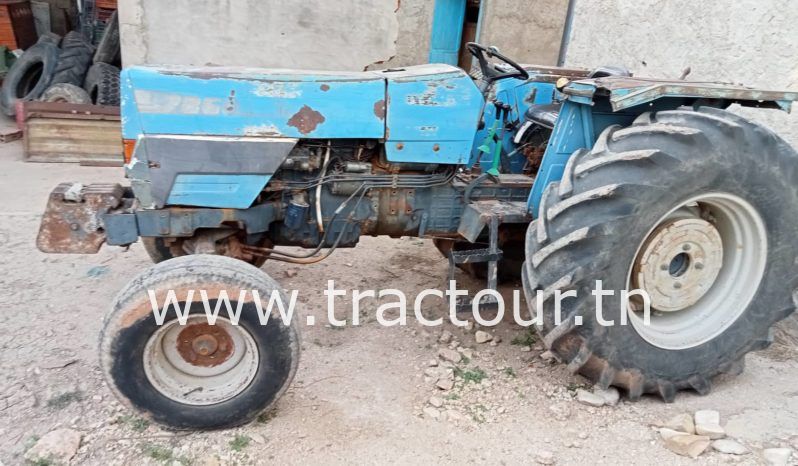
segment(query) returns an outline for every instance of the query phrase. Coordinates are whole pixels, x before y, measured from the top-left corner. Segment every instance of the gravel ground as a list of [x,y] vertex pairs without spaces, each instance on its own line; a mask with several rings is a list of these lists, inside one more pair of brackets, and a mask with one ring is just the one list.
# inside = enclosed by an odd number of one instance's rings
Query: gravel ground
[[[596,464],[718,464],[723,463],[764,464],[763,448],[786,447],[798,451],[798,362],[794,348],[781,345],[748,357],[747,371],[739,377],[716,380],[710,396],[681,393],[672,405],[647,397],[637,403],[622,402],[614,407],[589,407],[574,400],[576,391],[587,386],[585,379],[568,374],[563,365],[541,359],[542,348],[536,338],[507,320],[491,331],[494,343],[477,344],[472,332],[445,326],[457,344],[439,342],[442,329],[427,329],[413,323],[405,327],[383,328],[371,318],[377,304],[367,306],[362,326],[339,330],[319,325],[303,328],[303,354],[295,381],[275,410],[249,425],[232,430],[203,433],[174,433],[153,425],[122,408],[103,381],[95,349],[102,317],[118,289],[150,263],[139,243],[127,250],[105,247],[97,256],[44,255],[33,246],[47,194],[59,181],[105,182],[122,180],[121,169],[23,163],[20,142],[0,145],[0,265],[0,305],[0,460],[5,465],[25,464],[24,452],[49,432],[63,428],[77,430],[83,439],[70,464],[130,464],[421,463],[584,464],[586,460]],[[400,288],[412,296],[421,288],[445,286],[447,264],[429,241],[414,239],[364,238],[357,249],[340,251],[322,263],[301,267],[269,261],[262,269],[290,289],[300,289],[300,323],[311,313],[324,323],[325,301],[322,291],[327,278],[335,278],[339,287],[367,289]],[[654,426],[678,414],[701,409],[719,410],[728,435],[744,444],[752,453],[739,457],[708,450],[695,461],[668,451]],[[437,358],[439,350],[450,346],[471,357],[450,368],[455,387],[445,391],[435,387],[439,378],[449,379],[446,363]],[[432,303],[426,311],[433,316],[443,314],[444,303]],[[462,277],[463,283],[475,291],[481,284]]]

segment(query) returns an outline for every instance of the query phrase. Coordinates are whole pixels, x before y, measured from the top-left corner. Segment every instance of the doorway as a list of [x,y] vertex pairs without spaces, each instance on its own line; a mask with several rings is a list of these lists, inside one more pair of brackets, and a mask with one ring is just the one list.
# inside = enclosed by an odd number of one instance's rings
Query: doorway
[[444,63],[461,67],[466,70],[470,70],[472,63],[471,55],[465,50],[464,43],[478,40],[482,11],[482,0],[435,0],[429,59],[429,63]]

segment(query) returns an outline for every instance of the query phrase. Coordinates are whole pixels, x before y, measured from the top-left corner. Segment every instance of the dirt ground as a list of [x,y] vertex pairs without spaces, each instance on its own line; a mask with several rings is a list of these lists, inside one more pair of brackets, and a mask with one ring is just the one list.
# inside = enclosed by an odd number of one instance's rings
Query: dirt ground
[[[127,250],[105,247],[97,256],[45,255],[33,246],[48,192],[60,181],[104,182],[123,181],[122,169],[23,163],[19,141],[0,146],[0,306],[0,461],[6,465],[24,464],[24,452],[39,438],[57,428],[72,428],[82,433],[81,445],[70,464],[213,464],[354,463],[530,464],[553,457],[557,464],[714,464],[726,463],[763,464],[762,448],[790,447],[798,457],[798,362],[795,349],[777,345],[747,358],[747,370],[739,377],[716,380],[710,396],[682,393],[671,405],[649,396],[636,403],[621,402],[618,406],[595,408],[577,403],[573,393],[587,381],[569,374],[563,365],[543,361],[540,344],[509,320],[495,329],[499,344],[476,344],[472,333],[446,326],[464,348],[473,350],[469,363],[461,363],[454,389],[443,393],[425,373],[441,348],[440,329],[428,330],[414,323],[404,327],[385,328],[369,318],[359,327],[340,330],[322,326],[302,327],[302,358],[294,383],[273,412],[242,428],[206,433],[173,433],[140,419],[117,403],[102,378],[96,348],[102,318],[118,289],[151,263],[139,243]],[[324,323],[325,297],[321,294],[327,278],[335,278],[339,287],[364,289],[399,288],[411,295],[426,287],[445,288],[447,264],[429,241],[414,239],[364,238],[358,248],[339,251],[322,263],[302,267],[269,261],[262,269],[290,289],[300,289],[300,323],[311,313]],[[739,457],[708,451],[694,461],[668,451],[652,426],[675,415],[700,409],[719,410],[728,435],[753,450]],[[431,411],[428,399],[438,397],[444,407]],[[431,305],[430,314],[442,314],[444,306]],[[458,277],[474,291],[481,284]]]

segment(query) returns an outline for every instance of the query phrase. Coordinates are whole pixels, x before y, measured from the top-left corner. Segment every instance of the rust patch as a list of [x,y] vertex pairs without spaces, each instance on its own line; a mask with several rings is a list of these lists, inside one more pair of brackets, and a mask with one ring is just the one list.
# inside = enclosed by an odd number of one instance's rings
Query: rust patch
[[70,183],[61,183],[50,194],[45,212],[42,218],[36,244],[41,252],[54,253],[96,254],[107,238],[102,227],[101,215],[119,206],[122,201],[124,190],[119,184],[91,184],[86,186]]
[[330,90],[330,86],[327,84],[322,84],[320,87],[321,91],[326,92]]
[[385,119],[386,111],[386,104],[385,100],[380,100],[374,103],[374,113],[380,120],[384,120]]
[[217,325],[212,326],[206,323],[200,323],[187,326],[179,333],[177,344],[177,350],[186,362],[195,366],[214,367],[226,361],[233,354],[234,346],[232,338],[224,328]]
[[299,132],[306,135],[314,131],[322,123],[327,120],[322,114],[306,105],[304,105],[299,111],[288,120],[288,125],[297,128]]

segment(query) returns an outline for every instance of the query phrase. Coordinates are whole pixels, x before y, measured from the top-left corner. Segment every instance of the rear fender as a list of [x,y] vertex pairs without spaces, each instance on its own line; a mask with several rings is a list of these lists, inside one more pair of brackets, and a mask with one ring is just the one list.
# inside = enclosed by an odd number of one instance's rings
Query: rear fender
[[743,106],[789,110],[793,101],[798,100],[798,92],[782,91],[767,91],[717,83],[701,83],[681,81],[669,81],[618,76],[575,80],[562,86],[560,96],[563,101],[559,115],[534,182],[527,204],[530,213],[536,218],[544,190],[548,185],[561,179],[567,162],[577,150],[591,148],[602,131],[612,125],[629,126],[641,113],[675,109],[684,106],[708,106],[724,108],[735,103]]

